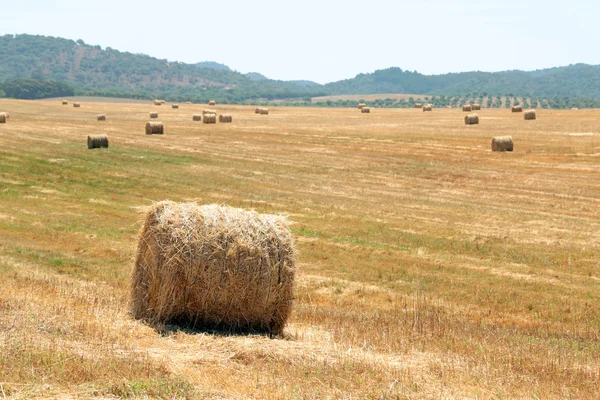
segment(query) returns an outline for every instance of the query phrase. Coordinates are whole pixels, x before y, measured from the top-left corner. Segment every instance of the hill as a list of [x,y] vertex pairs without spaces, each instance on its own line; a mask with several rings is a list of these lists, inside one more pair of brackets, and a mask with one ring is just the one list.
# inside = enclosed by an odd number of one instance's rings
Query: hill
[[215,69],[218,70],[232,71],[230,67],[227,66],[227,65],[212,61],[203,61],[205,62],[200,62],[195,64],[196,67],[201,68]]

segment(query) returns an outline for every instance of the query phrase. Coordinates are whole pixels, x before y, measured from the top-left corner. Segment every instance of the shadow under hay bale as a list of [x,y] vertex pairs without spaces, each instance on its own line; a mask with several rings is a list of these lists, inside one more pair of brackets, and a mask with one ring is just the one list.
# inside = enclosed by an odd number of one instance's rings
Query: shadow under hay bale
[[103,114],[101,114],[97,116],[97,120],[100,121],[106,121],[106,116]]
[[498,137],[493,137],[491,143],[491,148],[493,152],[507,152],[505,151],[512,152],[513,150],[513,140],[511,136],[500,136]]
[[511,109],[512,112],[515,113],[522,112],[523,110],[522,106],[513,106]]
[[524,112],[524,119],[527,120],[536,120],[536,111],[534,110],[528,110]]
[[466,125],[480,124],[479,123],[479,118],[477,114],[473,114],[465,116],[464,120]]
[[164,134],[164,127],[163,123],[159,122],[148,122],[145,127],[147,136],[148,135],[155,134]]
[[104,148],[108,148],[109,144],[109,141],[107,135],[89,135],[87,139],[88,150],[89,149]]
[[158,113],[156,112],[150,112],[149,115],[150,118],[153,119],[158,118]]
[[225,206],[213,205],[200,206],[195,203],[178,203],[166,201],[154,205],[147,214],[140,233],[135,265],[131,284],[132,312],[135,318],[143,319],[155,325],[175,323],[202,329],[252,330],[277,334],[281,333],[291,312],[295,271],[295,251],[293,238],[285,217],[263,214]]
[[228,114],[222,114],[220,115],[219,116],[219,122],[222,123],[232,123],[232,116]]
[[218,121],[217,120],[216,114],[205,114],[203,118],[203,123],[208,124],[214,124]]
[[199,114],[195,114],[192,116],[192,120],[195,121],[200,121],[202,120],[202,116]]

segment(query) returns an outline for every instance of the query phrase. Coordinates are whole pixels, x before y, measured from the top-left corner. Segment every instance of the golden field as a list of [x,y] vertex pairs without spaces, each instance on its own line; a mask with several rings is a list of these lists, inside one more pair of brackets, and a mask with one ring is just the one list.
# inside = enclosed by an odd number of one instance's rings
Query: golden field
[[[180,104],[179,110],[138,103],[83,102],[79,110],[55,101],[0,100],[0,111],[10,112],[9,122],[0,127],[0,397],[205,398],[346,399],[499,398],[597,398],[600,386],[600,110],[539,110],[535,122],[503,109],[479,111],[480,125],[465,126],[460,110],[374,109],[367,115],[355,109],[271,108],[269,116],[254,114],[254,107],[216,106],[217,111],[233,114],[233,124],[207,125],[192,121],[192,116],[208,106]],[[129,285],[142,213],[152,202],[166,200],[219,203],[289,216],[300,256],[294,310],[283,337],[186,330],[172,326],[152,327],[129,317]],[[491,153],[490,139],[502,135],[514,136],[514,153]],[[144,135],[149,111],[158,111],[166,135]],[[110,137],[110,149],[86,150],[87,135],[104,133]],[[106,113],[107,122],[95,121],[99,113]]]

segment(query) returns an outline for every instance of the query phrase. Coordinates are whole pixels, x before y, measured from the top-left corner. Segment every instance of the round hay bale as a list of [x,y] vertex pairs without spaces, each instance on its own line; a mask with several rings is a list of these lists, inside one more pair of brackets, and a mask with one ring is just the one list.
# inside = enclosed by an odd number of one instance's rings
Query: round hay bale
[[0,123],[6,123],[7,119],[5,114],[1,113],[0,114]]
[[366,107],[366,104],[362,103],[359,103],[358,105],[358,109],[363,109],[361,108]]
[[150,118],[153,119],[158,118],[158,113],[156,112],[150,112],[149,115]]
[[172,104],[172,109],[179,109],[179,105],[177,104]]
[[477,114],[473,114],[465,116],[464,120],[466,125],[479,124],[479,118]]
[[164,126],[162,122],[151,122],[153,121],[146,123],[146,133],[147,135],[154,134],[164,134]]
[[449,105],[444,107],[447,109],[451,109],[453,107]]
[[575,107],[570,109],[573,111],[576,111],[580,109]]
[[216,114],[205,114],[203,120],[204,123],[207,124],[214,124],[217,122],[217,118]]
[[267,108],[260,108],[260,110],[259,114],[264,115],[268,115],[269,113],[269,109]]
[[255,108],[255,114],[260,114],[260,108],[256,107],[258,108]]
[[364,107],[361,109],[361,113],[370,113],[370,108],[368,107]]
[[471,112],[472,110],[472,109],[471,105],[463,105],[462,107],[462,111],[465,112]]
[[423,109],[422,107],[423,112],[425,112],[429,111],[429,112],[433,110],[433,106],[430,104],[423,106]]
[[215,110],[205,109],[204,109],[202,113],[202,115],[211,114],[216,114],[216,111]]
[[97,116],[97,120],[100,121],[106,121],[106,117],[105,114],[100,114]]
[[471,109],[472,107],[472,111],[476,111],[481,110],[481,108],[480,104],[472,104]]
[[215,106],[216,104],[217,103],[213,100],[210,100],[208,103],[209,106]]
[[193,121],[200,121],[202,120],[202,116],[199,114],[194,114],[192,118]]
[[6,118],[4,119],[7,120],[10,118],[10,114],[7,112],[1,112],[0,115],[2,115]]
[[89,135],[87,139],[87,141],[88,149],[103,148],[108,148],[109,142],[107,135]]
[[493,137],[491,143],[491,147],[493,152],[503,152],[508,151],[512,152],[513,150],[513,140],[511,136],[500,136],[498,137]]
[[80,106],[80,103],[73,103],[73,107],[76,108],[80,108],[81,104]]
[[522,106],[513,106],[512,105],[511,110],[513,113],[523,112],[523,110]]
[[62,100],[62,105],[68,105],[68,101],[66,100]]
[[413,108],[422,108],[423,104],[422,106],[422,103],[414,103]]
[[524,112],[524,119],[527,120],[535,120],[536,118],[536,111],[534,110],[528,110]]
[[220,115],[219,116],[219,122],[222,123],[232,123],[232,116],[228,114],[222,114]]
[[252,330],[281,333],[292,310],[296,254],[293,237],[285,217],[263,214],[220,205],[199,205],[195,203],[179,203],[164,201],[154,205],[146,215],[139,237],[135,265],[131,283],[132,311],[133,317],[155,323],[177,323],[200,328],[224,328],[232,330]]
[[159,100],[154,100],[154,105],[159,106],[163,104],[163,101]]

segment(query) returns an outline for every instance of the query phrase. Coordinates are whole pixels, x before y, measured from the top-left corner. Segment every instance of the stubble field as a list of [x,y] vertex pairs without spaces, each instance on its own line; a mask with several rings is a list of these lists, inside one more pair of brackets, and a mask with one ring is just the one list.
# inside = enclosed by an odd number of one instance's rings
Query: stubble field
[[[0,125],[0,396],[33,397],[291,398],[597,398],[600,387],[600,110],[539,110],[536,122],[505,110],[480,110],[480,125],[465,126],[460,110],[372,109],[369,115],[354,109],[271,108],[268,116],[256,115],[251,107],[217,106],[218,111],[233,114],[233,124],[207,125],[192,121],[192,115],[209,106],[180,104],[180,110],[137,103],[84,102],[79,110],[56,101],[0,100],[0,111],[10,112],[9,123]],[[191,331],[172,326],[152,327],[131,318],[128,312],[129,285],[142,213],[153,201],[167,200],[225,204],[289,216],[300,256],[294,310],[284,337]],[[513,135],[515,153],[491,153],[489,140],[496,135]],[[157,111],[167,134],[147,136],[143,132],[150,111]],[[110,149],[86,150],[87,134],[108,134]],[[98,113],[106,113],[107,122],[95,121]]]

